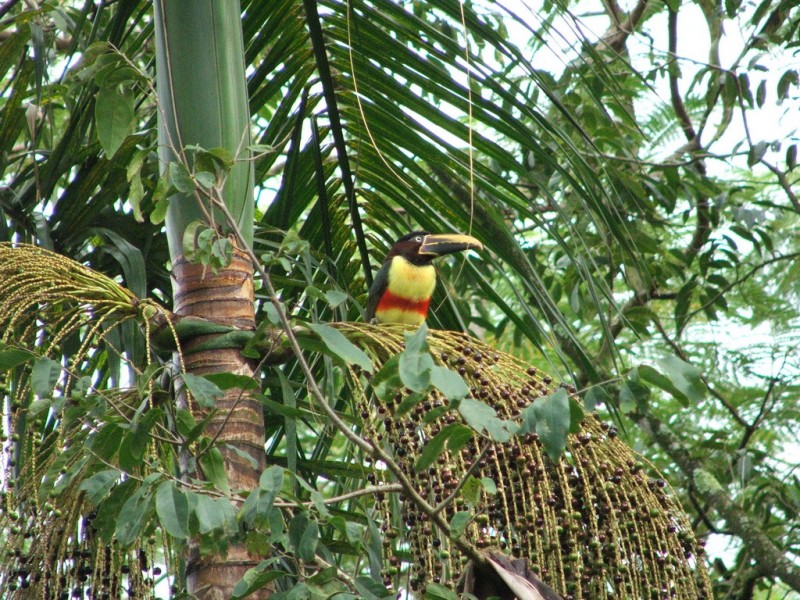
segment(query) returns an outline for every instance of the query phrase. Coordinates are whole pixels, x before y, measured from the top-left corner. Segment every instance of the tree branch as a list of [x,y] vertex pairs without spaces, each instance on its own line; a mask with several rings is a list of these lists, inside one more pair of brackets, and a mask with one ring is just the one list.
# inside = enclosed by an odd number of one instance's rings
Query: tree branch
[[[702,150],[699,137],[685,106],[680,91],[678,83],[680,69],[677,63],[677,12],[669,8],[668,13],[668,49],[671,60],[668,70],[670,94],[672,106],[681,126],[688,143],[686,147],[687,152],[694,152]],[[696,205],[697,221],[694,233],[686,251],[687,257],[691,260],[700,250],[707,240],[710,229],[709,201],[707,196],[699,193]],[[706,175],[706,169],[703,161],[699,160],[695,163],[695,167],[702,177]]]
[[615,0],[611,0],[604,2],[612,22],[612,24],[607,32],[605,32],[601,39],[602,46],[618,53],[623,52],[628,37],[634,32],[642,17],[648,4],[648,0],[639,0],[631,12],[623,19],[624,15]]
[[649,435],[665,452],[693,484],[698,493],[724,519],[731,534],[737,536],[749,547],[754,560],[765,576],[778,578],[794,590],[800,592],[800,569],[785,556],[779,547],[754,523],[743,509],[735,503],[718,482],[708,473],[702,470],[702,464],[693,458],[679,440],[654,416],[644,407],[631,416],[641,429]]

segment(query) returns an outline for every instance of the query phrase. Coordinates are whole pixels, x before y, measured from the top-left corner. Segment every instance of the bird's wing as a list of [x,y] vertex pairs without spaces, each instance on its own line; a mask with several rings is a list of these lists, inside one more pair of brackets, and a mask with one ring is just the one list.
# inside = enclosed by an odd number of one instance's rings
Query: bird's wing
[[365,322],[370,323],[375,316],[375,312],[382,293],[386,288],[388,284],[388,274],[391,260],[384,263],[376,274],[369,292],[365,310]]

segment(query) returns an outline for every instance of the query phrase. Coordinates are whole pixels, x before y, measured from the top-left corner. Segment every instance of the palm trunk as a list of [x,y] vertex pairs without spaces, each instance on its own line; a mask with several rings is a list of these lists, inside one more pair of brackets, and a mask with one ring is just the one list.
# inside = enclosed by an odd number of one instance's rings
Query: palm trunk
[[[172,162],[191,162],[191,155],[184,152],[185,147],[224,148],[238,159],[226,179],[223,195],[227,210],[234,215],[245,241],[252,244],[253,202],[253,170],[246,151],[249,145],[249,121],[239,1],[233,0],[155,0],[160,156],[165,166]],[[223,215],[209,205],[202,211],[194,194],[171,196],[166,225],[173,268],[174,311],[182,316],[191,315],[244,329],[254,329],[253,266],[247,256],[237,249],[230,265],[217,271],[187,261],[182,254],[182,238],[188,224],[200,219],[224,235],[230,233]],[[216,404],[217,411],[206,432],[222,453],[229,485],[234,492],[256,490],[264,464],[264,427],[261,406],[240,389],[229,389]],[[187,589],[200,600],[228,598],[245,571],[259,563],[262,557],[251,556],[243,545],[230,547],[226,556],[200,556],[197,544],[191,543],[187,565]],[[184,354],[186,371],[196,375],[229,372],[255,377],[255,366],[236,349],[216,349]],[[198,406],[191,406],[197,422],[206,415]],[[266,598],[269,592],[264,590],[253,598]],[[199,469],[183,475],[203,476]],[[214,223],[208,223],[207,214],[213,214]],[[188,343],[207,341],[200,338]]]
[[[253,286],[253,267],[246,254],[237,252],[230,266],[215,273],[201,265],[180,260],[173,266],[176,283],[175,312],[183,316],[196,316],[243,329],[253,330],[255,326]],[[216,440],[224,457],[230,487],[235,490],[249,490],[258,486],[259,477],[264,465],[264,425],[260,403],[238,389],[230,389],[216,403],[217,415],[210,421],[206,434]],[[209,335],[192,339],[186,348],[185,365],[187,371],[197,375],[228,372],[255,377],[255,364],[243,357],[239,349],[227,348],[190,352],[192,345],[207,342]],[[250,455],[252,460],[246,459],[229,447],[234,447]],[[199,407],[191,407],[195,413],[201,413]],[[253,464],[259,465],[256,470]]]
[[[253,267],[248,257],[237,251],[230,266],[215,273],[201,265],[180,260],[174,265],[175,285],[175,313],[196,316],[245,329],[254,329]],[[257,487],[260,474],[264,467],[264,430],[263,417],[260,404],[238,389],[229,389],[216,403],[217,414],[212,418],[206,431],[207,435],[215,440],[223,456],[229,485],[234,490],[251,490]],[[229,598],[233,587],[246,571],[259,562],[259,557],[251,556],[243,546],[232,546],[225,557],[200,557],[195,547],[191,549],[187,567],[187,589],[201,599]],[[239,349],[215,349],[185,353],[185,368],[196,376],[225,371],[255,377],[255,366],[243,357]],[[209,340],[202,337],[193,339],[185,350],[191,350],[191,344],[198,344]],[[197,421],[205,416],[199,407],[192,406]],[[247,453],[252,460],[242,457],[241,452]],[[262,597],[267,597],[267,591],[262,591]]]

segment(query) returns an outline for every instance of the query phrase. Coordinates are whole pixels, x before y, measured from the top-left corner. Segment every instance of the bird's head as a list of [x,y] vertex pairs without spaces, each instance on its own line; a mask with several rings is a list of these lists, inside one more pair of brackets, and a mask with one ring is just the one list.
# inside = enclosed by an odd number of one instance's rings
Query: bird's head
[[395,256],[401,256],[414,265],[424,265],[430,263],[434,258],[457,252],[473,249],[482,250],[483,246],[481,242],[472,236],[461,234],[433,234],[423,231],[415,231],[403,236],[396,241],[387,254],[386,261],[390,260]]

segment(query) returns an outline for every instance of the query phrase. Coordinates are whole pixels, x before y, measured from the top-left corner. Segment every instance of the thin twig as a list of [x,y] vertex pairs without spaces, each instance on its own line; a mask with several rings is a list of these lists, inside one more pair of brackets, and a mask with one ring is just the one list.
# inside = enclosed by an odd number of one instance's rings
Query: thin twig
[[[369,486],[343,494],[323,499],[323,504],[336,504],[348,500],[371,494],[401,492],[405,489],[399,484],[386,484],[382,485]],[[273,505],[279,508],[293,508],[299,506],[310,508],[316,505],[315,501],[298,502],[288,502],[276,501]]]
[[477,469],[481,461],[486,455],[489,449],[494,446],[490,440],[484,447],[465,473],[452,493],[444,499],[434,508],[434,512],[438,513],[445,509],[456,497],[468,480]]

